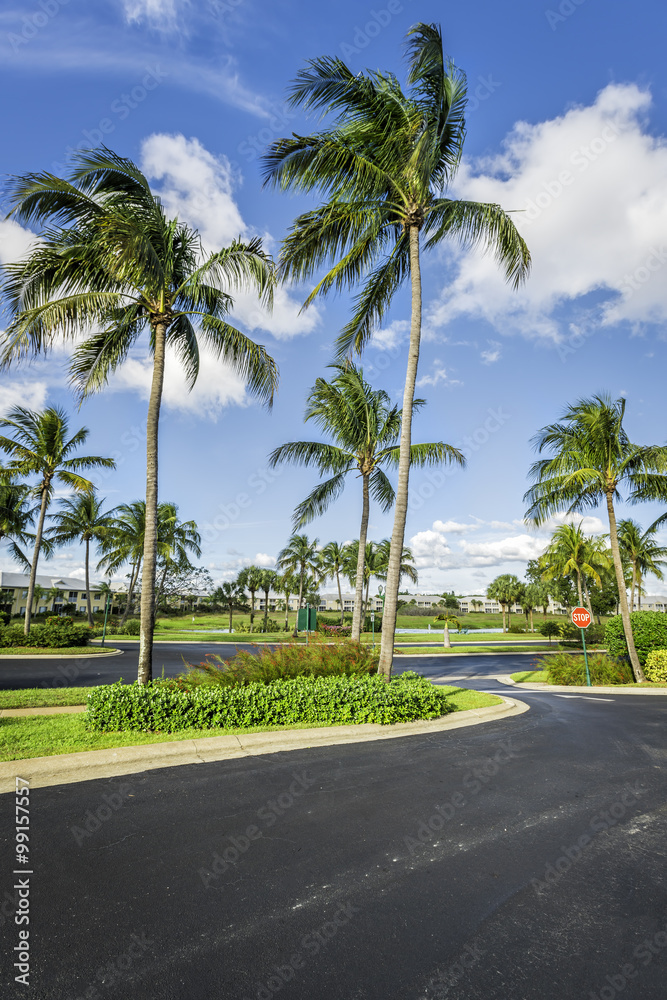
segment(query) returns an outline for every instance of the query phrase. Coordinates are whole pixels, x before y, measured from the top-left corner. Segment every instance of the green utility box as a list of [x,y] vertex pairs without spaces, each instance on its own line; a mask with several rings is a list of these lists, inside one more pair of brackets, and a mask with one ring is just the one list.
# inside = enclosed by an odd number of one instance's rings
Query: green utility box
[[308,607],[298,610],[297,617],[297,631],[316,631],[316,609]]

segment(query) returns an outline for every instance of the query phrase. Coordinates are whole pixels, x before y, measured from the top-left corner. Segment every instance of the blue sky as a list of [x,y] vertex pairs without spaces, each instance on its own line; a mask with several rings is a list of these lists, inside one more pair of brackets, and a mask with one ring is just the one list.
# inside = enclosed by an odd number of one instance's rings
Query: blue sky
[[[65,169],[69,150],[102,142],[139,162],[172,213],[198,227],[212,249],[240,235],[260,234],[274,253],[295,214],[313,202],[262,189],[258,154],[271,139],[312,126],[284,104],[285,87],[308,57],[339,54],[354,68],[403,69],[401,45],[407,28],[417,20],[442,22],[447,51],[468,76],[471,97],[466,155],[453,192],[521,211],[515,218],[534,255],[534,275],[519,294],[505,287],[492,261],[448,247],[424,261],[424,335],[419,392],[429,401],[414,423],[415,440],[446,440],[467,452],[468,469],[430,481],[414,472],[406,537],[418,557],[421,589],[480,591],[499,572],[523,573],[526,559],[540,552],[548,534],[527,531],[522,521],[531,436],[570,400],[599,391],[628,396],[627,429],[637,443],[664,443],[667,292],[667,72],[664,59],[665,7],[641,0],[632,7],[598,0],[441,5],[428,0],[313,5],[302,0],[214,0],[204,3],[175,0],[42,0],[3,6],[0,19],[3,174]],[[198,523],[204,539],[203,561],[215,579],[228,579],[251,560],[269,566],[289,535],[292,510],[315,483],[310,473],[285,467],[278,475],[267,470],[267,455],[278,443],[312,436],[301,421],[308,389],[331,361],[331,346],[349,311],[349,298],[328,299],[299,315],[306,288],[282,288],[272,317],[260,313],[248,297],[237,302],[236,321],[271,351],[281,368],[280,392],[271,415],[247,398],[238,379],[212,361],[189,396],[174,364],[168,369],[161,432],[160,493]],[[111,505],[142,496],[144,484],[143,432],[149,374],[144,344],[105,391],[78,410],[67,388],[64,352],[0,375],[0,406],[61,404],[90,429],[89,451],[116,457],[118,470],[97,482]],[[405,367],[409,297],[402,293],[362,361],[372,381],[400,401]],[[353,539],[360,516],[359,483],[352,478],[341,500],[307,530],[322,541]],[[22,253],[32,237],[13,223],[1,222],[0,261]],[[55,573],[81,573],[81,550],[72,547],[52,560]],[[371,538],[390,534],[391,518],[372,511]],[[626,511],[646,525],[662,510],[648,506]],[[603,530],[595,516],[586,527]],[[14,567],[0,551],[1,567]]]

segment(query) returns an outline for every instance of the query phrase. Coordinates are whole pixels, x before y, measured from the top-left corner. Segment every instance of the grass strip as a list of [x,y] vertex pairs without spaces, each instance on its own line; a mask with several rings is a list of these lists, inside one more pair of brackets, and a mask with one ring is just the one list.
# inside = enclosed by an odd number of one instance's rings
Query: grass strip
[[78,656],[85,657],[111,651],[107,647],[87,646],[83,647],[79,646],[77,647],[63,647],[59,648],[37,647],[0,647],[0,656],[25,656],[29,657],[62,655],[63,656]]

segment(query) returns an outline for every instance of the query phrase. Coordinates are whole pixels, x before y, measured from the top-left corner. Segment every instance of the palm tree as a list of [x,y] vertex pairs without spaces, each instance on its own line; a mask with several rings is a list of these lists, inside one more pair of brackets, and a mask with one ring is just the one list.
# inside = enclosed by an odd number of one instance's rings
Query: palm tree
[[[492,581],[487,590],[487,596],[501,604],[503,620],[503,633],[505,633],[511,622],[511,607],[517,600],[521,592],[522,585],[517,577],[511,574],[502,574]],[[508,615],[507,626],[506,623],[506,613]]]
[[289,601],[292,594],[297,593],[299,589],[299,579],[289,572],[279,575],[275,586],[278,592],[284,594],[285,623],[284,628],[286,632],[289,631]]
[[[278,568],[293,576],[297,577],[299,582],[298,591],[298,609],[301,610],[304,591],[304,583],[308,573],[319,574],[319,556],[318,549],[319,539],[315,539],[311,542],[305,534],[293,534],[289,539],[287,545],[278,553],[277,564]],[[295,623],[295,635],[297,630]]]
[[214,603],[219,604],[228,611],[229,617],[229,632],[233,633],[233,611],[248,611],[246,595],[243,587],[238,581],[225,582],[218,587],[212,594],[212,599]]
[[579,602],[580,607],[584,605],[583,582],[589,576],[601,587],[599,571],[600,555],[585,536],[580,521],[579,525],[565,523],[559,526],[553,533],[551,542],[541,557],[544,567],[543,578],[546,582],[562,577],[575,576]]
[[[402,553],[399,571],[399,586],[404,576],[414,584],[418,584],[418,572],[414,563],[414,557],[412,551],[409,547],[404,546]],[[377,557],[377,571],[375,575],[382,581],[386,581],[388,575],[391,543],[391,539],[384,539],[378,544]]]
[[278,575],[276,571],[268,569],[263,569],[261,575],[261,589],[263,590],[265,597],[264,622],[264,632],[268,632],[269,597],[270,590],[275,589],[278,579]]
[[[361,478],[362,494],[362,513],[357,552],[356,589],[351,639],[359,641],[362,622],[364,567],[371,496],[378,501],[384,513],[390,509],[395,499],[394,489],[382,468],[398,466],[401,413],[384,390],[374,390],[364,378],[362,370],[349,362],[345,365],[331,365],[337,373],[330,383],[319,377],[309,397],[305,420],[313,419],[333,438],[333,443],[302,441],[285,444],[274,450],[269,459],[271,467],[285,461],[317,467],[320,474],[332,474],[318,485],[295,510],[294,525],[298,528],[324,512],[343,490],[346,476],[353,471]],[[421,466],[452,462],[464,465],[465,461],[459,451],[451,446],[439,443],[412,445],[410,451],[412,464]],[[423,405],[424,400],[414,400],[413,409]]]
[[0,448],[11,457],[7,468],[9,474],[25,477],[38,476],[39,481],[32,491],[33,497],[39,501],[39,511],[26,605],[24,632],[29,633],[38,561],[42,545],[45,517],[53,496],[55,485],[60,484],[78,492],[91,492],[94,488],[93,483],[79,475],[79,470],[95,468],[116,468],[113,459],[96,456],[81,457],[72,455],[87,439],[89,432],[87,428],[81,428],[69,439],[69,419],[63,409],[51,407],[39,413],[22,407],[16,407],[4,418],[0,419],[0,427],[12,431],[14,437],[0,436]]
[[626,402],[624,398],[613,400],[607,395],[597,395],[566,407],[561,422],[542,428],[535,437],[534,444],[539,453],[549,451],[552,456],[535,462],[529,471],[534,484],[524,497],[530,505],[527,515],[536,524],[542,524],[548,517],[565,509],[570,513],[580,513],[605,503],[609,522],[609,536],[617,582],[624,631],[635,680],[644,682],[645,678],[634,644],[616,521],[615,500],[620,499],[620,487],[627,487],[629,503],[667,499],[667,446],[636,446],[629,439],[623,425]]
[[618,523],[618,533],[621,555],[630,565],[632,573],[630,608],[634,609],[635,592],[637,593],[638,609],[641,610],[641,585],[642,577],[647,573],[651,573],[661,582],[664,578],[661,566],[665,565],[665,557],[667,557],[667,548],[659,545],[655,540],[656,527],[652,526],[642,533],[641,527],[637,522],[630,519],[624,519]]
[[524,586],[524,592],[522,601],[522,605],[527,624],[530,617],[530,631],[534,633],[533,613],[536,608],[540,606],[543,598],[542,588],[537,584],[529,583]]
[[119,628],[123,627],[132,608],[134,591],[138,581],[144,549],[146,501],[135,501],[128,504],[121,504],[114,510],[114,523],[103,539],[101,545],[103,557],[98,564],[98,570],[104,568],[109,575],[115,574],[126,563],[130,562],[130,571],[126,603],[119,624]]
[[145,330],[154,361],[147,419],[146,526],[144,541],[138,682],[151,681],[157,557],[158,459],[158,430],[167,346],[173,350],[183,366],[189,388],[195,383],[200,366],[199,341],[243,376],[250,392],[270,404],[277,382],[277,368],[262,346],[255,344],[227,321],[236,289],[254,288],[262,302],[270,304],[274,280],[273,266],[256,238],[205,255],[199,234],[176,219],[167,220],[161,200],[151,192],[148,181],[134,163],[103,147],[73,154],[74,166],[68,180],[43,172],[13,179],[8,191],[10,214],[17,222],[44,224],[42,238],[21,261],[5,267],[3,286],[11,314],[1,358],[6,368],[15,359],[47,351],[57,339],[72,339],[83,334],[85,339],[74,349],[70,374],[81,398],[102,388],[115,370],[125,361],[133,345]]
[[250,607],[250,625],[253,626],[255,611],[255,595],[257,591],[262,589],[262,570],[256,566],[252,565],[241,570],[238,575],[237,580],[238,584],[245,590],[249,591],[251,596]]
[[182,571],[193,568],[188,557],[190,553],[201,557],[201,537],[193,520],[181,522],[178,516],[179,507],[174,502],[163,502],[158,505],[157,520],[157,537],[158,567],[162,570],[155,596],[156,609],[162,594],[168,573],[173,570]]
[[345,551],[346,547],[342,546],[337,542],[333,541],[324,546],[320,553],[320,561],[321,571],[324,577],[335,579],[337,584],[338,594],[338,601],[340,608],[342,626],[344,619],[344,615],[340,577],[341,571],[343,570],[345,559]]
[[451,648],[451,642],[449,630],[450,625],[454,625],[460,629],[460,620],[449,612],[444,612],[435,618],[433,622],[443,622],[443,646],[446,648]]
[[32,537],[28,530],[34,521],[35,510],[30,501],[31,490],[25,483],[18,484],[13,482],[3,474],[0,474],[0,541],[6,540],[13,559],[29,570],[30,562],[23,550],[22,546],[28,545]]
[[388,310],[396,291],[409,279],[412,293],[411,333],[403,400],[397,495],[383,627],[379,671],[388,679],[391,673],[400,570],[408,503],[412,410],[421,338],[422,295],[420,253],[439,247],[448,238],[467,246],[481,245],[492,251],[515,288],[527,277],[531,257],[508,214],[498,206],[444,197],[460,163],[465,133],[466,77],[444,57],[439,26],[420,23],[409,30],[409,93],[404,93],[395,75],[373,71],[354,73],[338,56],[311,60],[291,86],[290,104],[335,115],[332,126],[314,134],[276,140],[265,156],[266,183],[300,192],[320,189],[326,200],[319,208],[298,216],[284,243],[280,263],[283,276],[303,282],[329,261],[334,264],[307,298],[307,305],[319,294],[364,284],[356,300],[355,314],[338,339],[339,355],[361,351]]
[[483,602],[477,599],[472,599],[470,602],[471,606],[473,607],[474,611],[479,611],[483,606]]
[[47,589],[40,585],[41,584],[36,583],[34,588],[33,595],[33,603],[35,607],[35,615],[38,609],[40,600],[44,599],[48,593]]
[[92,628],[93,622],[90,588],[90,545],[91,541],[101,544],[108,535],[114,524],[114,510],[105,512],[101,509],[104,502],[93,491],[62,500],[58,511],[50,516],[54,526],[48,531],[49,539],[54,546],[66,545],[76,541],[83,542],[85,547],[85,581],[88,623]]

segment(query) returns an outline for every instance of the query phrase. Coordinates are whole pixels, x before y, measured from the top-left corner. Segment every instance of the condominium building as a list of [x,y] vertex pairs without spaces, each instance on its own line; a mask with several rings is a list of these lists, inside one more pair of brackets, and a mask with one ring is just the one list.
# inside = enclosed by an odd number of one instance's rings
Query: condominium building
[[[33,612],[60,614],[66,605],[74,605],[79,613],[85,613],[87,609],[86,591],[79,579],[38,574],[36,578],[36,597],[33,603]],[[25,614],[26,602],[29,584],[29,575],[20,573],[0,571],[0,610],[14,614]],[[92,610],[95,614],[104,611],[105,602],[104,596],[99,589],[99,582],[91,587]]]

